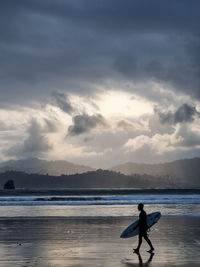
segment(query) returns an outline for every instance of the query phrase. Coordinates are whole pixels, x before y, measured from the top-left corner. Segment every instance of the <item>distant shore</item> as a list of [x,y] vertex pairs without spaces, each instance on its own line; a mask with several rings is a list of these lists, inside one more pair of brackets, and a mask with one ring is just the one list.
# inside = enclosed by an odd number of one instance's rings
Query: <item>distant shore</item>
[[83,188],[85,189],[80,188],[80,189],[69,188],[67,189],[37,189],[29,190],[31,189],[26,189],[4,190],[0,190],[0,196],[19,196],[26,195],[24,196],[33,195],[108,195],[113,194],[120,195],[125,194],[129,195],[150,194],[200,194],[200,189],[130,189],[126,188],[120,189],[107,189],[103,188],[103,189],[98,188],[88,189]]

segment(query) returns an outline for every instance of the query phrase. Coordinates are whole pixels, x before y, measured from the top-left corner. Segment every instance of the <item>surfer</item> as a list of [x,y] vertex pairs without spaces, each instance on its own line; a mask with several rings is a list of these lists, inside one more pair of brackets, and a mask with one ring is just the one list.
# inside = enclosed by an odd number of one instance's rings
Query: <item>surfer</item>
[[144,238],[149,245],[150,247],[149,253],[153,253],[154,249],[150,240],[148,237],[147,232],[147,224],[146,220],[147,216],[146,213],[143,208],[144,208],[144,206],[141,202],[138,206],[138,210],[140,211],[139,218],[138,227],[139,225],[139,234],[138,245],[136,249],[134,249],[134,253],[140,254],[139,253],[139,252],[142,242],[142,238]]

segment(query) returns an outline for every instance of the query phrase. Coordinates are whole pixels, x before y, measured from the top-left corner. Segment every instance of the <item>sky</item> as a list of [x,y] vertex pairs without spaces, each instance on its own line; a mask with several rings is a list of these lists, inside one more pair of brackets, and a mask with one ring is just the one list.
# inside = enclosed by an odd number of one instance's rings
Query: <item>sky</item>
[[150,0],[100,0],[6,0],[1,2],[0,18],[0,161],[23,158],[34,157],[50,160],[65,160],[94,167],[107,168],[121,163],[130,162],[155,163],[200,156],[200,14],[200,0],[176,0],[170,1]]

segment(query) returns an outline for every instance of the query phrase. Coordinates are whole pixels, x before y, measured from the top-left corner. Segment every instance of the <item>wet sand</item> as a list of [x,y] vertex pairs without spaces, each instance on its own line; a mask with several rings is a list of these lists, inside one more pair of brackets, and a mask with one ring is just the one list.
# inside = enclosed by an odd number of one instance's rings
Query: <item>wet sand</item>
[[50,219],[46,218],[40,219],[0,219],[0,266],[8,267],[13,266],[87,266],[153,266],[199,266],[200,260],[200,217],[166,217],[161,219],[159,223],[155,225],[150,233],[150,238],[156,250],[153,256],[146,252],[148,245],[144,242],[142,245],[140,259],[137,255],[132,253],[132,248],[137,246],[137,237],[126,239],[119,239],[121,231],[132,221],[129,219],[118,219],[114,218],[98,219],[70,219],[62,218]]

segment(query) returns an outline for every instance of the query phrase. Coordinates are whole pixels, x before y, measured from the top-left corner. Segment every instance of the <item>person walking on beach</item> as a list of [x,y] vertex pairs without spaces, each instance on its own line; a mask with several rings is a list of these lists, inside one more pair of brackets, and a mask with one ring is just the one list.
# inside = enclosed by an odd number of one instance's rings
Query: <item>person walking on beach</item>
[[153,253],[154,249],[150,240],[148,237],[147,232],[147,224],[146,220],[147,216],[146,213],[143,208],[144,208],[144,206],[141,202],[138,206],[138,210],[140,211],[139,218],[139,224],[138,222],[139,228],[139,234],[138,245],[136,249],[134,249],[134,253],[140,254],[139,253],[139,252],[142,242],[142,238],[144,238],[149,245],[150,247],[149,253]]

